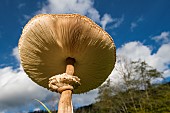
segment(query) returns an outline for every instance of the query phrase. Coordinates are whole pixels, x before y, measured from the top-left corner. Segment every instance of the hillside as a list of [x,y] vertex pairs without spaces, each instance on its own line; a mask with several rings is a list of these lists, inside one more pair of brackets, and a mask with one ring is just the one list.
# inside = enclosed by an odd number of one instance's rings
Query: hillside
[[[121,95],[127,95],[125,97],[124,102],[121,102],[115,99],[120,99],[119,97],[120,95],[116,95],[109,98],[111,99],[102,102],[100,101],[92,105],[91,105],[84,107],[79,108],[73,113],[170,113],[170,83],[169,83],[162,85],[158,86],[154,86],[152,87],[148,96],[149,96],[149,100],[147,100],[147,97],[138,98],[142,95],[144,95],[145,91],[136,91],[136,98],[134,95],[134,102],[130,101],[131,100],[129,96],[128,97],[128,92],[123,92],[125,93]],[[124,111],[122,107],[123,104],[126,104],[126,110]],[[139,103],[140,100],[143,100],[143,104],[142,102],[143,107],[141,109],[141,105]],[[136,104],[133,104],[134,103]],[[120,104],[122,105],[119,105]]]
[[[106,97],[105,96],[106,100],[99,101],[94,104],[87,106],[81,107],[75,110],[74,109],[74,113],[170,113],[170,83],[166,83],[168,84],[165,84],[157,86],[158,85],[153,86],[149,89],[148,90],[148,99],[145,95],[146,91],[137,91],[133,92],[133,101],[131,101],[131,97],[127,95],[129,95],[129,91],[118,93],[120,94],[109,96],[110,97]],[[33,112],[28,112],[31,113],[48,113],[45,111],[35,111]],[[126,110],[122,107],[122,106],[126,106]],[[123,101],[120,100],[123,99]],[[123,96],[124,94],[124,98]],[[121,95],[121,99],[120,97]],[[107,99],[108,98],[110,99]]]

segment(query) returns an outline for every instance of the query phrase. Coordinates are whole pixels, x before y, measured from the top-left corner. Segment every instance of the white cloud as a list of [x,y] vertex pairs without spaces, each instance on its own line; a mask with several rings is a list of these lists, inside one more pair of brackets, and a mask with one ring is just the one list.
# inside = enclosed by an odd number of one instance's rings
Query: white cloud
[[[52,97],[56,97],[55,103],[58,103],[58,95],[47,90],[37,85],[29,79],[25,73],[24,73],[22,68],[17,69],[15,70],[11,68],[13,67],[7,67],[0,69],[0,87],[1,91],[0,96],[0,110],[5,112],[5,113],[16,110],[20,110],[18,108],[28,111],[28,107],[22,107],[25,106],[29,106],[32,104],[37,108],[41,105],[37,105],[31,100],[35,98],[36,98],[48,104],[52,102],[53,101]],[[140,59],[144,60],[150,65],[159,70],[164,72],[164,77],[166,77],[170,76],[170,70],[168,66],[170,65],[170,54],[166,54],[170,51],[170,43],[166,44],[162,44],[161,46],[156,53],[152,54],[152,49],[138,41],[133,41],[135,42],[130,42],[125,44],[121,47],[117,49],[117,55],[120,55],[125,56],[133,60],[137,60]],[[85,94],[77,95],[73,95],[73,105],[76,107],[87,105],[95,102],[95,98],[97,97],[97,89],[95,89]],[[121,77],[117,76],[118,74],[116,71],[112,71],[111,75],[109,76],[114,84],[116,83],[117,84],[121,83]],[[12,53],[14,57],[18,60],[19,60],[18,49],[19,48],[15,47]]]
[[102,26],[103,29],[105,29],[106,25],[109,23],[113,23],[112,28],[116,28],[119,27],[122,22],[123,22],[124,18],[124,17],[119,18],[115,18],[113,19],[110,14],[105,13],[102,18],[101,15],[100,15],[98,10],[92,5],[94,5],[94,1],[92,0],[61,0],[63,1],[59,0],[48,0],[46,5],[45,3],[42,8],[40,8],[42,9],[36,12],[37,14],[42,13],[50,13],[54,14],[71,13],[76,13],[88,16],[90,18],[94,21],[98,23]]
[[[117,56],[121,56],[126,57],[134,61],[141,59],[141,60],[145,60],[148,64],[149,65],[161,72],[163,72],[163,77],[170,77],[170,67],[169,69],[170,63],[170,53],[169,55],[170,49],[170,43],[166,44],[162,44],[160,48],[159,47],[157,52],[152,54],[152,49],[149,47],[145,45],[138,41],[134,41],[125,44],[121,47],[117,49]],[[118,72],[114,69],[110,75],[109,78],[111,79],[112,83],[112,84],[117,85],[122,83],[122,79]],[[163,79],[162,78],[158,78],[150,82],[155,83],[161,83],[161,82]],[[116,67],[117,63],[115,66]]]
[[[111,81],[111,85],[116,85],[122,82],[122,77],[118,75],[120,74],[115,70],[117,69],[114,69],[109,76],[109,78]],[[115,64],[115,68],[116,66],[118,64]]]
[[[38,99],[45,103],[45,104],[49,106],[49,108],[56,107],[57,104],[59,100],[59,94],[57,93],[52,92],[38,85],[31,80],[24,72],[22,67],[17,68],[19,69],[14,69],[11,67],[3,67],[5,68],[0,68],[0,90],[1,88],[0,97],[0,111],[3,113],[7,113],[20,112],[22,113],[27,112],[30,110],[30,106],[33,109],[38,110],[37,107],[38,109],[41,105],[37,102],[32,99]],[[94,102],[95,102],[95,98],[97,97],[97,90],[93,90],[85,94],[75,95],[73,95],[73,105],[77,107],[78,107],[90,104]],[[18,47],[15,47],[12,52],[12,55],[19,61]]]
[[[38,108],[40,107],[34,104],[36,103],[33,103],[32,99],[36,98],[42,101],[50,103],[50,100],[53,95],[54,97],[59,96],[37,85],[29,79],[29,78],[24,72],[21,66],[20,68],[14,70],[12,67],[6,67],[1,69],[0,70],[0,86],[1,90],[0,97],[0,111],[11,112],[9,111],[14,111],[14,109],[18,112],[17,110],[24,109],[21,111],[28,111],[29,106],[32,104],[36,106],[33,108]],[[122,23],[123,19],[124,18],[118,18],[112,19],[111,15],[107,14],[105,14],[101,19],[101,16],[96,8],[94,8],[94,1],[92,0],[62,0],[64,1],[58,0],[48,0],[46,5],[45,3],[41,9],[40,7],[40,10],[36,12],[36,14],[43,13],[53,13],[57,14],[64,13],[76,13],[88,16],[90,18],[94,21],[101,25],[105,29],[108,23],[114,22],[112,27],[117,28]],[[97,97],[97,89],[89,92],[85,94],[77,95],[73,95],[73,105],[76,106],[81,106],[90,104],[94,102],[95,102],[95,97]],[[18,62],[20,61],[17,47],[15,47],[12,52],[12,55],[16,58]],[[27,21],[31,17],[28,15],[23,15],[24,19],[25,20]],[[22,4],[18,7],[22,8],[25,4]],[[11,94],[11,90],[6,90],[8,89],[12,89],[12,93]],[[24,22],[26,21],[21,21],[21,23],[26,23]],[[54,101],[58,103],[58,100]],[[26,107],[23,106],[28,106]]]
[[110,16],[112,15],[110,15],[106,13],[107,14],[103,14],[105,15],[101,18],[101,22],[100,23],[103,29],[105,30],[106,29],[106,25],[110,23],[111,25],[107,28],[112,29],[117,28],[121,25],[124,20],[124,16],[123,16],[119,18],[114,18],[114,19]]
[[[49,96],[53,96],[55,95],[51,92],[39,86],[30,80],[25,73],[21,70],[17,69],[18,70],[13,70],[12,67],[6,67],[1,69],[0,70],[0,87],[1,91],[0,96],[0,111],[11,112],[23,107],[24,110],[29,110],[29,107],[27,106],[31,106],[28,104],[34,103],[33,99],[39,99],[43,101],[44,100]],[[49,101],[51,100],[46,100]]]
[[164,77],[169,77],[170,75],[170,69],[168,69],[164,71]]
[[109,24],[111,25],[107,27],[109,28],[107,29],[113,29],[117,28],[122,24],[124,20],[124,16],[123,15],[119,18],[113,18],[115,19],[111,18],[112,17],[108,14],[105,14],[102,18],[100,23],[103,29],[105,30],[106,29],[106,25]]
[[15,58],[16,58],[19,63],[20,61],[20,59],[18,51],[19,53],[18,48],[19,47],[15,47],[14,49],[13,47],[12,54]]
[[[159,70],[159,71],[168,72],[170,72],[167,70],[170,70],[168,66],[170,65],[170,54],[168,54],[170,50],[170,43],[166,44],[164,44],[160,47],[156,53],[152,54],[150,53],[152,53],[152,49],[145,45],[140,42],[133,41],[135,42],[131,42],[127,43],[120,48],[117,49],[117,55],[120,55],[125,56],[131,59],[132,60],[137,60],[139,59],[144,60],[151,66]],[[168,73],[169,75],[170,77],[170,73]],[[167,77],[167,72],[166,75]]]
[[91,104],[95,102],[95,99],[98,95],[98,89],[93,89],[95,90],[90,90],[92,91],[88,92],[85,94],[73,95],[73,104],[76,108],[77,107],[83,106]]
[[136,20],[137,21],[131,22],[130,29],[132,33],[136,27],[137,27],[139,23],[143,21],[143,17],[141,17]]
[[[4,113],[10,113],[22,111],[28,111],[30,110],[29,107],[32,107],[37,110],[36,108],[39,108],[41,105],[37,102],[32,99],[38,99],[45,103],[45,104],[49,106],[49,108],[53,107],[57,105],[56,103],[58,103],[59,95],[58,93],[54,93],[46,89],[39,86],[35,83],[26,75],[24,71],[19,69],[15,70],[12,69],[12,67],[7,67],[0,69],[0,87],[1,91],[0,96],[0,111],[4,111]],[[77,107],[78,107],[91,104],[91,103],[95,102],[95,98],[97,97],[97,90],[93,90],[85,94],[75,95],[73,95],[73,105]]]
[[130,42],[125,44],[120,48],[117,49],[117,54],[120,55],[125,56],[133,60],[143,59],[144,60],[148,59],[148,56],[150,56],[152,50],[148,47],[143,45],[143,44],[137,41],[133,41],[135,42]]
[[157,42],[162,41],[160,42],[166,43],[170,42],[170,32],[162,32],[161,34],[153,37],[151,38]]
[[170,65],[170,53],[169,55],[170,49],[170,43],[166,44],[164,44],[158,49],[157,53],[152,55],[151,59],[148,60],[149,63],[156,68],[160,70],[166,70],[170,67],[167,66]]
[[[14,112],[14,111],[18,112],[22,110],[23,111],[28,111],[30,106],[33,106],[33,110],[34,108],[38,108],[42,105],[31,100],[36,98],[42,101],[47,105],[51,104],[49,103],[58,103],[59,95],[55,93],[53,93],[39,86],[29,79],[29,78],[24,72],[22,68],[14,69],[11,67],[0,68],[0,87],[1,91],[0,96],[0,111],[4,111],[6,113]],[[122,55],[127,57],[133,60],[137,60],[140,59],[144,60],[150,65],[159,70],[164,72],[164,77],[170,76],[170,70],[168,66],[170,63],[170,54],[166,54],[170,51],[170,44],[164,44],[160,47],[156,53],[152,54],[152,49],[138,41],[133,41],[135,42],[130,42],[125,44],[120,48],[117,49],[117,55]],[[73,95],[73,105],[76,107],[87,105],[95,102],[95,98],[97,97],[97,89],[95,89],[85,94],[75,95]],[[113,71],[110,76],[111,79],[113,83],[121,83],[121,77],[117,76],[117,75],[116,71]],[[19,55],[18,56],[17,48],[13,48],[13,55],[14,55],[17,60]]]
[[103,29],[105,30],[107,22],[108,23],[114,22],[113,21],[113,20],[109,14],[104,14],[104,15],[101,20],[101,24]]
[[0,113],[6,113],[6,110],[2,111],[0,111]]
[[110,26],[111,30],[113,28],[117,28],[121,25],[124,20],[124,16],[119,17],[121,18],[115,18],[114,17],[112,26]]
[[32,111],[37,111],[42,110],[40,108],[36,108]]
[[93,6],[94,3],[93,0],[61,0],[63,1],[59,0],[48,0],[46,5],[43,6],[41,10],[36,13],[54,13],[58,14],[65,13],[76,13],[89,16],[91,19],[97,22],[101,21],[100,20],[100,16],[98,11]]
[[[39,86],[30,79],[25,73],[22,68],[23,67],[16,68],[18,69],[14,69],[11,67],[3,67],[5,68],[0,68],[0,87],[1,91],[0,96],[0,111],[2,111],[5,113],[21,112],[26,111],[28,112],[30,110],[29,108],[30,106],[34,108],[35,107],[37,107],[42,106],[38,103],[34,102],[33,98],[34,99],[38,99],[42,101],[44,101],[48,103],[53,100],[50,99],[54,97],[57,99],[58,94],[54,93],[51,92],[46,89]],[[19,63],[19,58],[18,49],[19,48],[15,47],[12,52],[12,54],[16,59]]]

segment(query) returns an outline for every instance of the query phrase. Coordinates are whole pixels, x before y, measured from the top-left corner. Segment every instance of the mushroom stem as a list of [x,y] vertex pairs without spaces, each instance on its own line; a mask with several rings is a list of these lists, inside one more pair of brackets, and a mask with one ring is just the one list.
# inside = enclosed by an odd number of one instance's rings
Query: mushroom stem
[[[72,98],[72,90],[66,90],[62,92],[61,95],[58,106],[58,113],[73,113]],[[70,75],[73,75],[74,73],[74,67],[75,59],[73,58],[68,57],[66,60],[67,65],[66,66],[66,73]]]
[[58,106],[58,113],[73,113],[72,98],[72,91],[70,90],[66,90],[62,92],[60,98]]
[[73,75],[74,73],[74,67],[75,59],[73,58],[68,57],[66,60],[67,65],[66,68],[66,73],[70,75]]

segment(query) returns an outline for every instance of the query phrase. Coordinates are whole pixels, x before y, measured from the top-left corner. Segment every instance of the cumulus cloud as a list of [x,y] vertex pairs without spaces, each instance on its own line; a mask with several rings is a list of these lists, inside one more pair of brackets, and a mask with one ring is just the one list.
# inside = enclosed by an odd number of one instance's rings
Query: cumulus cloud
[[[14,69],[11,67],[0,68],[0,87],[1,91],[0,96],[0,111],[4,111],[6,113],[15,112],[13,111],[20,112],[22,112],[17,110],[28,111],[31,105],[33,109],[39,108],[40,107],[39,103],[36,103],[31,100],[36,98],[42,101],[47,105],[52,105],[49,103],[55,103],[55,107],[58,102],[59,97],[60,96],[56,94],[51,92],[46,89],[39,86],[30,79],[24,72],[22,68]],[[164,72],[164,77],[166,77],[170,76],[170,70],[168,66],[170,65],[170,54],[166,54],[170,51],[170,44],[162,44],[160,48],[159,48],[157,52],[152,54],[152,49],[149,47],[138,41],[133,41],[135,42],[130,42],[125,44],[121,47],[117,49],[117,55],[125,56],[133,60],[137,60],[140,59],[145,60],[148,64],[157,69]],[[73,106],[78,107],[90,104],[95,102],[95,98],[97,97],[97,89],[95,89],[85,94],[75,95],[73,95]],[[111,78],[113,84],[116,83],[121,83],[121,77],[117,76],[118,74],[117,72],[113,70],[113,71],[109,77],[110,78]],[[12,53],[18,61],[18,52],[17,48],[14,48]]]
[[[0,69],[0,87],[1,91],[0,96],[0,111],[2,111],[5,113],[21,112],[25,111],[28,112],[30,107],[34,108],[36,111],[38,107],[39,109],[41,105],[33,100],[34,99],[38,99],[45,103],[50,108],[55,107],[56,109],[59,98],[59,94],[49,91],[46,89],[39,86],[35,83],[21,70],[17,69],[18,70],[13,70],[12,67],[7,67]],[[97,90],[93,90],[85,94],[75,95],[73,95],[73,106],[78,107],[86,105],[88,105],[95,102],[95,98],[97,97]]]
[[153,37],[151,38],[157,42],[169,43],[170,41],[170,32],[164,32],[166,31],[163,32],[159,35]]
[[[52,97],[56,99],[55,102],[58,102],[59,95],[56,95],[56,93],[53,93],[41,87],[36,84],[26,75],[21,67],[17,69],[14,69],[11,67],[0,68],[0,87],[1,91],[0,96],[0,111],[8,113],[13,112],[19,110],[18,108],[23,109],[22,111],[28,111],[29,106],[33,105],[35,110],[39,108],[40,107],[31,101],[36,98],[44,102],[49,103],[55,100],[52,100]],[[99,12],[93,5],[94,5],[94,1],[92,0],[48,0],[39,11],[36,12],[36,14],[41,13],[77,13],[88,16],[88,17],[92,19],[103,27],[103,29],[106,29],[107,24],[113,24],[109,27],[112,28],[116,28],[120,26],[124,20],[124,15],[120,18],[112,18],[110,14],[104,14],[102,18]],[[170,51],[170,43],[168,43],[161,45],[161,46],[156,53],[152,54],[152,49],[138,41],[133,41],[135,42],[130,42],[125,44],[121,47],[117,49],[117,55],[122,55],[127,57],[133,60],[143,59],[144,60],[150,65],[159,70],[164,72],[164,76],[170,76],[170,70],[168,66],[170,65],[170,55],[166,54]],[[97,89],[91,91],[86,94],[77,95],[73,95],[73,105],[77,107],[90,104],[94,102],[95,102],[95,97],[97,97]],[[117,75],[116,71],[113,71],[110,76],[114,82],[118,82],[120,78],[114,75]],[[164,37],[169,37],[169,33],[168,35],[167,32],[160,35],[165,38],[158,38],[158,36],[152,39],[157,40],[166,40],[168,39]],[[17,47],[13,49],[12,55],[19,61],[18,49]],[[140,18],[132,25],[132,31],[137,26],[140,21],[142,21],[142,18]],[[26,15],[25,14],[25,18],[29,19],[31,17]]]
[[112,28],[116,28],[119,27],[122,22],[124,18],[123,17],[119,18],[115,18],[113,19],[110,14],[105,13],[102,18],[101,15],[100,16],[99,11],[92,5],[94,5],[94,1],[92,0],[62,0],[64,1],[58,0],[48,0],[46,4],[44,4],[42,8],[38,11],[36,12],[37,14],[44,13],[60,14],[65,13],[75,13],[85,15],[92,19],[94,21],[101,25],[104,30],[106,26],[106,25],[110,23],[112,23]]
[[156,68],[160,70],[165,70],[169,68],[170,62],[170,54],[168,54],[170,51],[170,43],[166,44],[164,44],[158,49],[157,53],[152,55],[151,59],[149,60],[152,60],[147,62],[150,62],[151,65]]
[[[7,113],[20,112],[22,113],[27,112],[31,109],[30,108],[37,110],[39,109],[41,105],[33,100],[34,99],[38,99],[45,103],[49,108],[53,107],[57,107],[57,104],[59,100],[59,94],[57,93],[52,92],[38,85],[31,80],[24,72],[22,67],[16,68],[18,69],[14,69],[11,67],[3,67],[5,68],[0,68],[0,87],[1,91],[0,96],[0,111],[3,113]],[[85,94],[75,95],[73,95],[73,106],[78,107],[90,104],[94,102],[95,102],[95,98],[97,97],[97,90],[93,90]],[[16,47],[15,47],[12,52],[12,54],[16,59],[18,62],[19,60],[18,48]]]
[[[157,52],[153,53],[151,52],[153,52],[151,48],[138,41],[135,41],[124,44],[122,47],[121,47],[117,49],[117,56],[121,56],[126,57],[131,60],[136,61],[140,59],[146,61],[148,64],[149,65],[161,72],[163,72],[163,77],[168,78],[166,77],[170,77],[170,67],[169,69],[170,61],[170,54],[168,54],[170,50],[170,43],[166,44],[162,44],[158,49]],[[110,76],[109,77],[111,80],[113,84],[117,84],[121,83],[121,77],[116,70],[113,70]],[[151,82],[157,82],[161,83],[160,81],[164,80],[162,78],[158,78]]]
[[[152,54],[152,49],[149,47],[145,45],[140,42],[136,41],[132,42],[130,42],[125,44],[120,48],[117,49],[117,54],[120,55],[125,56],[131,59],[132,60],[136,60],[140,59],[144,60],[151,66],[159,70],[160,71],[165,71],[169,70],[170,60],[170,54],[166,54],[170,51],[170,43],[161,45],[161,46],[156,53]],[[170,73],[169,74],[170,76]]]
[[170,69],[168,69],[164,71],[164,76],[165,78],[170,77]]
[[88,92],[85,94],[73,95],[73,104],[76,108],[79,107],[91,104],[95,102],[95,98],[97,98],[98,94],[98,89],[93,89],[95,90],[90,90],[92,91]]
[[130,42],[123,45],[122,46],[122,47],[117,49],[117,54],[120,55],[125,56],[133,60],[144,59],[145,61],[148,57],[149,56],[150,56],[152,50],[148,47],[144,45],[140,42],[138,41],[133,41],[135,42]]
[[[22,113],[24,111],[28,112],[30,107],[34,108],[35,107],[39,107],[40,105],[32,100],[34,99],[38,99],[47,103],[49,103],[53,100],[50,99],[54,97],[54,98],[59,99],[56,97],[60,96],[55,93],[53,93],[44,88],[43,88],[32,81],[25,73],[22,68],[23,67],[16,68],[18,69],[13,69],[13,67],[3,67],[5,68],[0,68],[0,87],[1,91],[0,96],[0,111],[2,111],[5,113],[21,112]],[[18,62],[19,64],[19,58],[18,49],[19,48],[15,47],[12,52],[12,54],[16,59]]]
[[[7,67],[0,69],[0,87],[1,91],[0,96],[0,111],[4,111],[9,112],[9,113],[13,111],[18,110],[18,108],[25,107],[22,109],[29,110],[29,104],[34,103],[33,100],[34,99],[39,99],[43,101],[44,100],[49,96],[54,97],[52,96],[56,96],[54,94],[46,89],[43,88],[39,86],[29,79],[27,75],[22,71],[24,70],[17,69],[15,70],[11,68],[13,67]],[[46,100],[49,101],[51,100]]]
[[[32,99],[36,98],[46,103],[46,104],[50,104],[52,102],[58,103],[59,95],[58,95],[47,90],[39,86],[33,82],[29,78],[24,72],[22,68],[15,69],[15,70],[10,67],[6,67],[1,69],[0,70],[0,87],[1,91],[0,96],[0,110],[5,112],[9,112],[13,110],[18,110],[18,107],[28,111],[28,107],[23,108],[25,107],[23,106],[30,106],[31,104],[35,106],[35,108],[39,108],[39,106],[34,103],[33,103]],[[170,76],[170,71],[169,67],[170,63],[170,54],[166,54],[170,51],[170,43],[161,45],[157,52],[152,54],[152,49],[149,47],[138,41],[134,41],[125,44],[121,47],[117,49],[117,55],[129,57],[132,60],[136,60],[140,59],[144,60],[151,66],[159,70],[160,71],[164,72],[164,77],[166,77]],[[90,104],[95,102],[95,98],[97,97],[97,89],[95,89],[85,94],[77,95],[73,95],[73,106],[78,107]],[[121,78],[115,70],[114,69],[109,77],[112,81],[113,84],[117,83],[121,83]],[[18,52],[17,48],[14,48],[12,53],[18,61]],[[53,100],[52,98],[53,97],[57,100]]]
[[[5,68],[0,68],[0,87],[1,91],[0,96],[0,111],[1,111],[5,113],[15,112],[28,111],[31,105],[32,110],[33,109],[38,109],[40,105],[38,105],[34,102],[31,100],[36,98],[48,104],[55,102],[56,104],[58,101],[59,95],[56,94],[51,92],[46,89],[39,86],[30,79],[25,73],[22,68],[23,67],[16,68],[18,69],[13,69],[13,67],[3,67]],[[99,12],[94,6],[94,1],[92,0],[62,0],[64,1],[58,0],[47,0],[47,2],[41,6],[39,6],[40,8],[41,9],[34,14],[45,13],[53,13],[57,14],[64,13],[76,13],[88,16],[88,17],[99,24],[105,29],[108,23],[112,23],[114,29],[115,28],[119,27],[123,20],[123,18],[117,18],[113,19],[110,14],[105,13],[102,18]],[[97,97],[97,89],[95,89],[85,94],[77,95],[73,95],[73,105],[77,107],[90,104],[94,102],[95,102],[95,98]],[[13,55],[20,64],[20,60],[17,47],[15,47],[12,51],[12,57]],[[23,18],[27,21],[32,16],[28,15],[23,15]],[[18,8],[22,8],[26,5],[24,4],[19,4]],[[26,21],[21,21],[22,25]],[[51,100],[52,98],[53,96],[56,100]]]
[[[23,110],[28,111],[29,106],[33,106],[38,109],[40,105],[36,105],[39,103],[35,103],[31,100],[36,98],[46,103],[47,105],[51,103],[55,103],[55,107],[58,102],[59,97],[60,96],[55,93],[53,93],[41,87],[36,84],[26,75],[21,67],[17,69],[14,69],[11,67],[0,68],[0,87],[1,91],[0,96],[0,110],[6,112],[4,113],[9,113],[14,111],[19,112],[16,110]],[[169,67],[170,63],[170,54],[166,54],[170,51],[170,43],[164,44],[163,44],[159,47],[157,52],[153,53],[151,48],[138,41],[134,41],[125,44],[121,47],[117,49],[117,55],[124,56],[125,56],[132,60],[136,60],[140,59],[144,60],[151,66],[159,70],[160,71],[164,72],[164,77],[166,77],[170,76],[170,71]],[[95,102],[95,98],[97,97],[97,89],[95,89],[85,94],[75,95],[73,95],[73,106],[78,107],[90,104]],[[113,84],[116,83],[121,83],[121,78],[115,70],[114,69],[109,77],[110,78],[111,78]],[[12,52],[13,56],[19,61],[18,49],[19,48],[15,47]]]
[[94,3],[93,0],[61,0],[63,1],[59,0],[49,0],[46,2],[48,3],[44,5],[41,10],[40,10],[36,13],[52,13],[56,14],[67,13],[76,13],[89,16],[91,19],[97,22],[101,21],[100,20],[100,15],[98,11],[93,6]]

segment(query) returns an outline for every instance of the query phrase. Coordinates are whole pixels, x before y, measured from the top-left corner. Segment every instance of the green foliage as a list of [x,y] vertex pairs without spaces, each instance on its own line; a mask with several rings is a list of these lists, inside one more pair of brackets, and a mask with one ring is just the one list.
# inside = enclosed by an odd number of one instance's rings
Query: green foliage
[[151,85],[150,81],[158,77],[162,77],[162,73],[160,72],[148,65],[145,61],[141,61],[141,60],[133,62],[129,60],[125,59],[118,59],[119,63],[117,64],[118,66],[116,70],[117,70],[122,80],[122,83],[116,84],[113,86],[114,85],[110,85],[110,80],[107,81],[103,86],[99,87],[99,93],[98,91],[99,96],[97,97],[97,101],[93,106],[93,111],[89,111],[87,112],[83,111],[83,113],[166,113],[170,112],[170,89],[169,85]]
[[158,77],[162,77],[162,73],[158,71],[150,66],[144,61],[140,61],[131,62],[133,61],[128,61],[125,59],[117,60],[119,61],[118,68],[116,69],[120,75],[122,82],[118,84],[112,85],[110,80],[106,81],[107,82],[103,85],[99,87],[98,97],[96,99],[96,103],[91,105],[79,108],[75,110],[74,109],[74,113],[170,113],[170,85],[168,84],[156,85],[155,83],[154,85],[150,83],[151,80],[156,78]]
[[[134,103],[130,97],[131,96],[129,92],[128,91],[122,92],[117,93],[116,95],[108,96],[108,93],[104,100],[104,96],[102,101],[97,101],[95,104],[84,107],[82,107],[74,111],[74,113],[170,113],[170,85],[166,84],[162,85],[158,85],[152,86],[149,90],[148,88],[149,94],[149,101],[146,97],[145,91],[144,90],[134,91],[130,93],[132,93],[134,98]],[[106,91],[102,89],[104,89],[104,85],[101,90]],[[110,85],[109,88],[112,88]],[[108,89],[108,87],[106,84],[105,87],[106,85]]]

